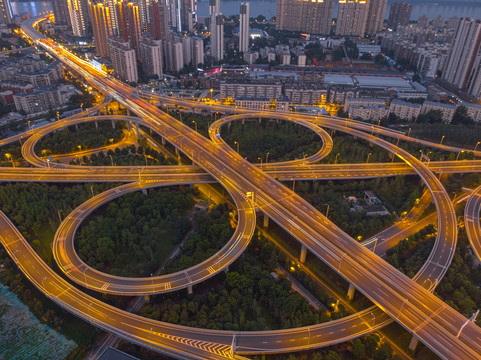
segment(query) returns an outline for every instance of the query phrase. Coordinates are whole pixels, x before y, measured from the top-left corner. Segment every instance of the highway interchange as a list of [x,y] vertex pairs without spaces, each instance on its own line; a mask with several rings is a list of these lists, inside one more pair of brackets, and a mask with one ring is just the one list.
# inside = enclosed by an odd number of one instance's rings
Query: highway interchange
[[[343,119],[274,112],[241,113],[222,118],[210,127],[211,141],[139,98],[137,91],[107,77],[82,60],[48,40],[42,39],[27,24],[23,29],[43,47],[85,78],[93,86],[107,93],[140,117],[119,118],[151,128],[193,160],[196,166],[169,167],[105,168],[66,167],[58,164],[48,164],[33,153],[35,143],[48,132],[82,121],[110,120],[114,117],[79,116],[59,121],[22,135],[26,140],[21,150],[25,159],[39,168],[1,169],[0,178],[4,181],[124,181],[129,183],[92,198],[66,217],[56,235],[54,250],[55,258],[66,275],[86,287],[127,294],[149,294],[186,288],[220,271],[236,259],[247,245],[255,227],[254,204],[297,239],[316,256],[324,261],[377,305],[352,316],[327,323],[297,329],[257,332],[231,332],[188,328],[146,319],[114,308],[85,294],[62,279],[41,260],[10,221],[2,214],[0,227],[2,243],[27,277],[52,300],[86,320],[129,340],[179,358],[231,358],[243,354],[287,352],[329,345],[357,337],[377,329],[393,321],[397,321],[439,356],[448,359],[476,359],[481,355],[481,330],[431,293],[444,275],[453,257],[457,238],[457,222],[452,201],[433,172],[479,171],[481,165],[478,161],[430,163],[430,167],[395,145],[380,138],[378,134],[405,140],[413,139],[389,129]],[[112,279],[87,267],[74,253],[69,253],[67,243],[73,248],[73,234],[87,214],[102,204],[124,193],[149,187],[217,180],[225,187],[238,206],[238,224],[235,235],[219,254],[194,268],[176,274],[150,279]],[[357,178],[394,175],[417,173],[429,190],[437,209],[438,232],[434,248],[425,264],[412,281],[346,234],[301,198],[276,180],[330,178]],[[323,149],[313,157],[283,164],[269,164],[261,169],[249,163],[226,145],[218,134],[222,124],[233,120],[263,118],[293,121],[316,131],[324,141]],[[401,164],[312,165],[330,152],[332,141],[323,127],[348,133],[382,147],[405,162]],[[421,142],[425,145],[457,152],[468,150]],[[472,212],[479,228],[479,205],[473,206]],[[182,100],[179,105],[195,108],[199,103]],[[226,106],[213,109],[227,112]],[[177,101],[169,98],[160,98],[166,102]]]

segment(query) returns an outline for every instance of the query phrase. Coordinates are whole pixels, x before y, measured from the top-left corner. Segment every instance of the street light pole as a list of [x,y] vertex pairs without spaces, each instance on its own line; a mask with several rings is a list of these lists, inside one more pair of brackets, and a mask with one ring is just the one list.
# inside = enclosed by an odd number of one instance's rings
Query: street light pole
[[441,141],[440,140],[440,144],[441,146],[445,137],[445,135],[443,135]]
[[399,317],[401,314],[402,309],[404,305],[408,300],[407,297],[403,302],[400,308],[400,310],[398,314],[397,319],[399,319]]
[[63,210],[58,210],[58,215],[60,223],[62,223],[62,221],[61,217],[60,212],[63,212]]
[[6,153],[5,156],[8,158],[6,159],[10,159],[11,162],[13,167],[15,168],[15,166],[12,155],[10,153]]
[[197,123],[194,119],[192,122],[195,126],[195,130],[197,133]]
[[458,154],[456,158],[456,162],[458,160],[461,153],[466,152],[463,150],[459,152],[458,153]]
[[475,147],[474,150],[475,152],[478,146],[481,142],[477,142]]
[[239,155],[239,143],[240,142],[236,141],[234,143],[237,147],[237,152]]
[[268,153],[267,151],[265,164],[267,165],[268,161],[269,151]]
[[369,153],[367,159],[366,163],[368,163],[371,155],[373,154],[371,153]]
[[335,159],[335,163],[333,164],[337,164],[337,159],[340,154],[341,153],[337,153]]

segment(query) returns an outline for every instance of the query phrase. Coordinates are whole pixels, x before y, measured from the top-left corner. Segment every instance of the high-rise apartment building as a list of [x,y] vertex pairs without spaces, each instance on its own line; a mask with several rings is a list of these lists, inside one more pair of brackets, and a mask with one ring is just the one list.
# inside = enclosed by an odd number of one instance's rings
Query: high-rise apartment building
[[84,8],[85,4],[82,0],[67,0],[69,15],[74,36],[83,37],[87,35],[87,24],[88,18],[86,14],[88,9]]
[[481,44],[481,21],[463,17],[460,21],[455,34],[453,42],[442,77],[447,81],[460,89],[467,91],[472,95],[479,98],[481,89],[481,78],[480,74],[481,62],[481,55],[479,55]]
[[193,37],[192,40],[192,62],[194,66],[205,63],[204,62],[204,42],[202,38],[197,37]]
[[136,54],[134,49],[130,48],[129,43],[120,39],[116,39],[110,38],[108,41],[109,52],[114,70],[114,73],[119,76],[123,80],[129,82],[137,82],[138,80]]
[[369,4],[364,0],[339,0],[339,5],[336,26],[336,35],[353,36],[364,36],[366,28],[366,24],[369,7]]
[[240,22],[239,45],[239,51],[243,52],[247,52],[249,48],[249,24],[250,20],[249,18],[250,8],[250,4],[247,2],[242,2],[240,6]]
[[179,28],[181,28],[177,31],[187,31],[191,32],[193,30],[194,16],[194,1],[192,0],[180,0],[180,24]]
[[170,28],[174,30],[178,31],[180,24],[180,0],[167,0],[167,4],[169,11],[169,18]]
[[89,2],[90,12],[91,17],[92,21],[92,25],[96,50],[97,55],[106,57],[109,56],[108,50],[108,46],[107,41],[109,37],[113,36],[112,27],[112,22],[110,16],[110,9],[102,3],[97,3]]
[[181,40],[183,48],[183,57],[184,65],[188,65],[192,63],[192,48],[193,44],[192,39],[190,36],[183,36]]
[[422,28],[427,28],[429,27],[430,19],[426,15],[422,15],[424,16],[419,17],[417,23],[417,27]]
[[150,6],[149,17],[150,15],[149,26],[149,32],[151,36],[155,39],[161,39],[165,40],[168,38],[169,30],[169,13],[167,5],[161,0],[158,1],[153,1]]
[[148,32],[149,15],[151,0],[138,0],[140,18],[141,22],[141,28],[142,32]]
[[446,22],[445,18],[439,15],[440,16],[435,17],[432,22],[432,26],[436,29],[440,29],[444,27]]
[[166,63],[166,69],[169,71],[173,71],[177,72],[181,70],[184,65],[183,54],[183,47],[182,43],[174,40],[168,40],[164,42],[165,57]]
[[391,6],[389,14],[387,26],[389,29],[396,30],[400,26],[404,26],[408,25],[410,20],[412,9],[412,5],[408,3],[402,2],[394,2]]
[[368,2],[369,8],[366,22],[365,33],[371,35],[375,34],[383,28],[384,20],[387,8],[388,0],[367,0]]
[[139,6],[134,2],[127,2],[123,1],[117,3],[117,14],[119,21],[119,34],[122,39],[129,42],[131,48],[135,50],[138,59],[140,60],[140,55],[139,46],[142,32],[141,28],[141,24],[140,11]]
[[222,13],[213,13],[210,18],[210,32],[211,32],[210,36],[211,56],[216,60],[222,60],[224,57],[224,18]]
[[140,43],[140,51],[142,62],[142,69],[145,75],[150,77],[156,75],[161,78],[163,74],[162,67],[163,69],[163,62],[162,39],[154,40],[143,37]]
[[331,30],[332,18],[334,6],[334,0],[313,0],[309,1],[301,0],[277,0],[277,12],[276,29],[278,30],[301,31],[313,34],[330,34]]
[[69,13],[68,5],[66,0],[52,0],[51,2],[52,8],[54,15],[55,20],[55,24],[59,26],[70,27],[71,25]]
[[220,0],[209,0],[209,16],[218,12],[220,12]]

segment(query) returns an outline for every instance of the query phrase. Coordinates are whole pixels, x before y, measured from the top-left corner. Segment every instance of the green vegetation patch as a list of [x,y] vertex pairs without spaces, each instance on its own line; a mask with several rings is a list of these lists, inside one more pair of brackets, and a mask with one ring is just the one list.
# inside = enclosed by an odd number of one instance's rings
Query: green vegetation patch
[[98,148],[110,144],[112,139],[113,143],[119,142],[123,135],[122,124],[118,121],[114,130],[111,123],[107,121],[99,121],[97,129],[94,122],[87,123],[78,125],[78,130],[74,125],[57,132],[49,134],[38,142],[35,148],[36,152],[42,154],[42,150],[46,154],[66,154],[79,151],[79,145],[81,150]]
[[265,163],[267,153],[269,153],[267,160],[270,162],[300,159],[314,154],[322,148],[323,141],[316,133],[309,129],[299,125],[290,122],[278,120],[267,120],[263,119],[262,121],[236,121],[222,127],[221,134],[223,138],[232,149],[237,150],[236,141],[239,145],[240,155],[247,158],[247,160],[253,163],[260,162],[260,158]]
[[80,258],[96,269],[120,276],[148,276],[156,270],[161,262],[168,257],[175,245],[179,243],[190,229],[191,225],[188,215],[188,211],[194,204],[192,193],[188,190],[184,192],[170,188],[151,189],[147,195],[137,192],[128,194],[105,205],[91,214],[81,227],[78,238],[75,243]]
[[287,328],[315,324],[321,321],[330,321],[330,314],[315,310],[308,305],[305,298],[291,290],[291,283],[284,277],[274,278],[271,274],[278,265],[277,251],[273,244],[260,237],[256,237],[249,246],[247,251],[231,266],[229,271],[226,275],[222,274],[194,289],[194,293],[189,299],[185,298],[184,292],[164,295],[154,298],[155,303],[146,305],[140,310],[140,314],[148,317],[173,323],[196,327],[213,329],[246,330],[264,330],[278,328]]
[[180,252],[173,258],[166,263],[162,274],[172,273],[186,269],[200,263],[216,253],[229,241],[233,234],[233,228],[231,224],[233,213],[229,213],[227,204],[222,204],[207,212],[198,211],[192,215],[193,229],[187,236]]
[[[403,176],[399,176],[392,178],[381,178],[365,181],[347,181],[322,183],[318,181],[312,182],[308,181],[296,182],[295,187],[296,192],[320,211],[325,214],[329,203],[328,217],[337,225],[353,237],[365,239],[377,233],[392,224],[397,215],[410,210],[416,201],[421,195],[421,188],[417,179],[409,179]],[[367,205],[363,198],[365,190],[372,190],[386,208],[392,214],[384,216],[377,215],[368,217],[366,211],[361,208]],[[355,197],[357,206],[349,197]]]
[[168,157],[162,154],[148,146],[140,146],[130,145],[132,146],[121,148],[116,148],[113,150],[109,150],[105,153],[102,151],[93,154],[89,157],[85,156],[80,160],[73,160],[69,163],[73,165],[77,165],[79,161],[82,165],[95,166],[121,166],[141,166],[170,165],[176,165],[176,160],[170,157]]

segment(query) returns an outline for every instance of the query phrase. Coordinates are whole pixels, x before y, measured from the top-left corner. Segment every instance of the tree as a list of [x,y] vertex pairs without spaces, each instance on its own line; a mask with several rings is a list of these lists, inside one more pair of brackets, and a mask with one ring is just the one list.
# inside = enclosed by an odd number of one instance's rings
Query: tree
[[443,114],[441,110],[430,110],[426,113],[422,114],[420,114],[417,119],[417,122],[424,123],[441,123],[442,121]]
[[456,109],[451,123],[454,124],[463,124],[469,126],[473,126],[475,123],[473,119],[468,115],[468,112],[467,107],[463,106],[458,106]]
[[355,358],[356,359],[361,360],[365,358],[366,356],[366,352],[363,344],[360,339],[356,339],[353,344],[352,348],[352,352]]

